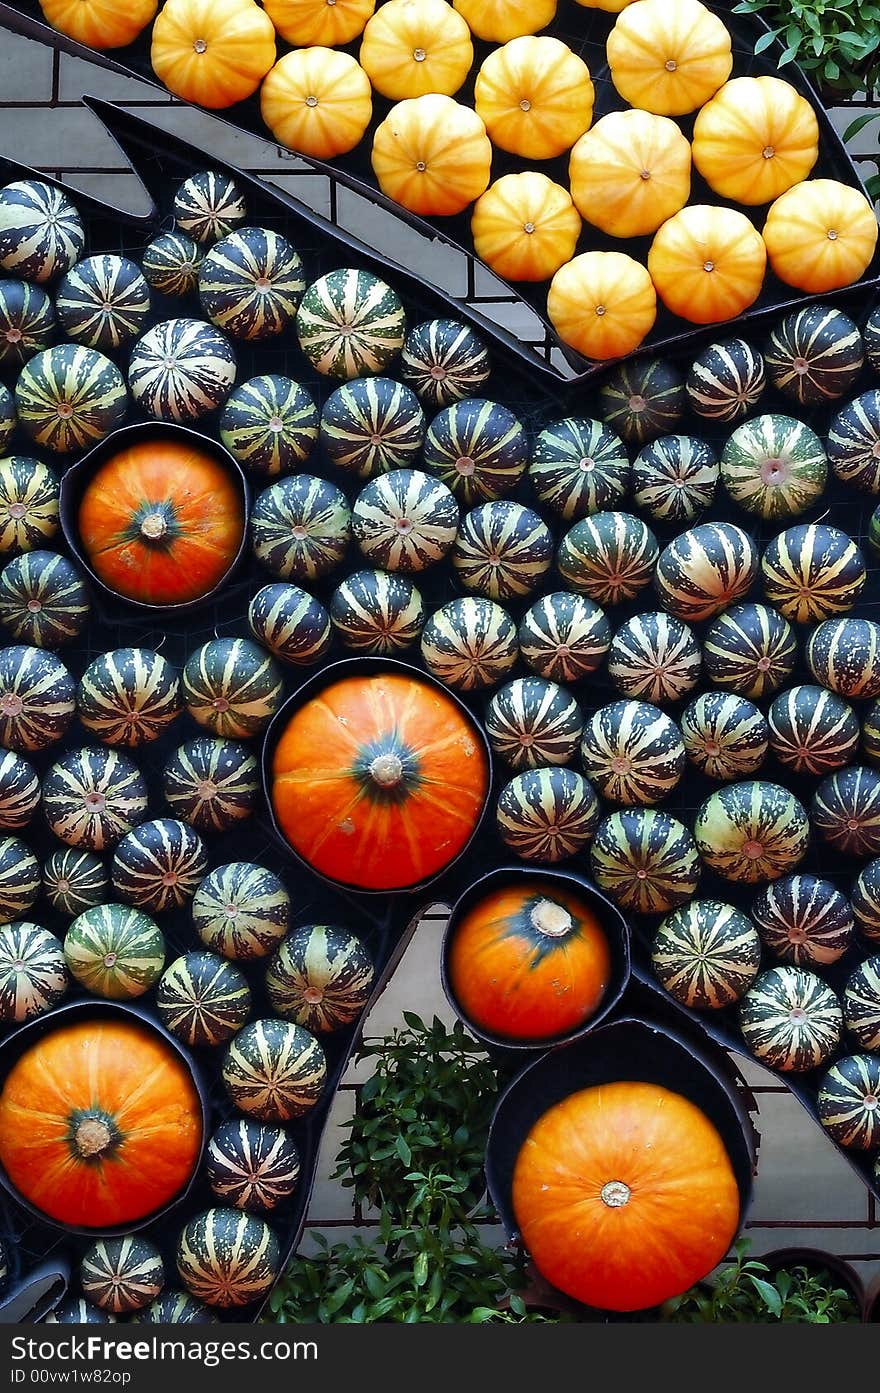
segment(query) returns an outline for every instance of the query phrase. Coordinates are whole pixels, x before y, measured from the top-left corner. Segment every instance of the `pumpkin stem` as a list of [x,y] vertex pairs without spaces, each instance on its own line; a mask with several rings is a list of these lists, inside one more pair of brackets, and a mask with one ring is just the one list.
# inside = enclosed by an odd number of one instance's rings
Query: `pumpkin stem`
[[168,529],[167,520],[160,511],[147,513],[141,521],[140,526],[141,534],[150,540],[157,540],[163,537]]
[[631,1188],[621,1181],[615,1180],[606,1183],[601,1189],[600,1196],[606,1206],[612,1208],[618,1208],[626,1205],[631,1196]]
[[570,933],[574,928],[574,921],[572,915],[562,905],[547,899],[541,899],[533,906],[530,916],[533,927],[539,932],[548,937],[561,937]]
[[369,772],[373,780],[383,788],[390,788],[398,786],[403,778],[403,765],[399,756],[395,754],[382,754],[373,759],[369,766]]
[[73,1142],[80,1156],[85,1159],[99,1156],[107,1151],[114,1143],[113,1133],[107,1122],[95,1115],[86,1115],[76,1125],[73,1136]]

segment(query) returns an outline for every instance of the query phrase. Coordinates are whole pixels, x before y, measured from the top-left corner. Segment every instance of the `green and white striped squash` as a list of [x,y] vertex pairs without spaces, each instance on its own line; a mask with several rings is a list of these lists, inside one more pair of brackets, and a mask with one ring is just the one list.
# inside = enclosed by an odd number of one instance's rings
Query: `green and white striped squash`
[[685,768],[685,752],[678,726],[661,710],[646,702],[624,700],[603,707],[585,721],[580,748],[580,758],[585,774],[601,796],[614,803],[630,806],[654,804],[669,796],[679,783]]
[[9,750],[0,750],[0,828],[15,830],[25,827],[30,821],[39,805],[41,794],[40,780],[32,764],[21,755]]
[[833,473],[838,480],[874,495],[880,494],[880,390],[870,389],[859,395],[840,409],[829,423],[826,439],[828,458]]
[[762,604],[743,604],[734,606],[713,620],[703,639],[702,652],[706,674],[714,685],[754,700],[764,698],[777,692],[792,674],[797,659],[798,645],[794,631],[786,619],[774,609]]
[[876,858],[863,867],[853,884],[850,891],[849,897],[855,923],[858,930],[867,940],[874,941],[880,939],[880,858]]
[[79,261],[61,279],[55,293],[55,306],[58,318],[67,337],[90,348],[107,353],[115,352],[142,332],[150,315],[151,303],[149,286],[140,268],[127,257],[101,253]]
[[41,874],[40,865],[32,850],[21,839],[11,836],[0,837],[0,923],[7,923],[18,919],[33,906],[40,892],[41,884]]
[[273,952],[287,932],[291,902],[284,885],[273,872],[258,864],[247,862],[232,862],[217,867],[208,874],[198,888],[192,902],[192,915],[195,932],[206,948],[236,961],[247,961],[264,957]]
[[716,492],[719,476],[719,468],[715,452],[707,442],[693,436],[677,434],[664,436],[644,446],[632,463],[633,501],[651,520],[664,525],[691,524],[711,503]]
[[246,1025],[227,1046],[222,1065],[222,1080],[231,1101],[240,1111],[264,1121],[283,1122],[303,1116],[317,1103],[323,1094],[327,1077],[326,1058],[322,1047],[314,1035],[301,1026],[274,1018],[265,1018]]
[[724,782],[746,779],[755,774],[763,764],[767,754],[769,734],[767,722],[757,706],[747,699],[729,692],[709,691],[700,694],[685,708],[680,717],[680,726],[683,744],[688,760],[706,776]]
[[253,507],[250,524],[251,545],[257,558],[277,579],[312,582],[334,570],[343,561],[351,536],[351,513],[343,493],[329,481],[311,475],[299,474],[282,478],[260,493]]
[[15,385],[16,410],[20,428],[37,444],[60,455],[80,451],[98,442],[123,423],[129,406],[126,385],[119,368],[104,354],[78,344],[65,343],[36,353],[22,368]]
[[493,695],[487,707],[484,726],[495,755],[516,771],[548,765],[570,764],[577,752],[583,729],[583,716],[577,701],[567,689],[538,677],[517,678],[506,684]]
[[86,236],[82,220],[73,203],[61,189],[41,180],[24,179],[6,184],[0,190],[0,267],[11,275],[43,284],[64,273],[80,258],[84,249]]
[[213,1047],[228,1041],[248,1020],[251,1009],[251,990],[241,970],[233,963],[213,953],[194,951],[177,958],[164,972],[159,982],[156,995],[156,1007],[163,1025],[189,1048]]
[[751,914],[764,944],[775,957],[798,966],[820,969],[837,961],[851,945],[854,933],[854,919],[849,903],[831,882],[809,875],[800,874],[784,877],[766,887],[753,903]]
[[308,286],[300,302],[295,321],[299,346],[312,367],[322,375],[345,380],[382,373],[402,349],[406,328],[404,308],[395,290],[378,276],[363,270],[344,268],[329,272]]
[[672,540],[658,556],[654,580],[656,592],[663,607],[679,619],[691,622],[712,618],[747,594],[757,574],[759,555],[754,542],[742,529],[729,523],[708,522],[688,530]]
[[61,738],[69,727],[75,713],[76,686],[67,668],[54,654],[34,646],[14,645],[0,649],[0,744],[21,753],[41,750]]
[[81,724],[105,744],[134,747],[155,739],[165,731],[181,711],[180,679],[177,670],[157,652],[143,648],[120,648],[100,655],[90,663],[81,677],[77,691],[77,710]]
[[552,564],[554,548],[552,533],[536,512],[520,504],[506,499],[482,504],[468,512],[462,519],[452,551],[452,565],[459,582],[464,589],[501,602],[523,597],[532,593]]
[[274,659],[264,650],[248,639],[221,638],[209,641],[189,656],[182,673],[181,690],[186,709],[197,723],[219,737],[247,738],[261,732],[281,705],[284,692],[282,675]]
[[235,353],[229,341],[215,326],[193,318],[181,317],[163,321],[149,329],[135,344],[130,355],[127,376],[129,390],[137,406],[148,415],[162,421],[185,423],[194,421],[222,406],[234,385],[237,368]]
[[401,352],[400,369],[401,376],[428,408],[440,409],[464,398],[478,394],[489,379],[492,365],[486,344],[469,326],[452,319],[433,319],[416,324],[407,332]]
[[156,1323],[160,1324],[193,1323],[219,1323],[219,1318],[206,1306],[187,1293],[166,1289],[148,1306],[132,1314],[129,1318],[129,1323]]
[[440,478],[466,507],[497,499],[512,492],[525,473],[528,463],[528,442],[524,426],[508,407],[484,398],[468,398],[442,409],[433,419],[427,431],[423,454],[425,467]]
[[331,644],[332,632],[329,613],[319,601],[297,585],[277,582],[261,587],[250,601],[248,608],[248,625],[255,639],[278,660],[300,666],[312,665],[325,656]]
[[83,747],[69,751],[50,767],[43,781],[43,814],[50,831],[67,845],[92,851],[101,851],[111,846],[146,817],[148,804],[147,788],[142,775],[129,757],[114,750],[97,747]]
[[58,1003],[67,989],[68,977],[62,945],[54,935],[32,922],[14,921],[0,926],[0,1022],[19,1023],[48,1011]]
[[771,751],[779,762],[799,774],[823,776],[848,764],[855,755],[859,745],[859,722],[852,707],[842,698],[817,686],[805,684],[796,686],[778,695],[770,705],[768,713]]
[[880,702],[873,702],[863,720],[862,727],[862,747],[865,759],[871,764],[876,766],[880,765]]
[[817,1097],[818,1119],[835,1142],[848,1149],[873,1152],[880,1144],[880,1060],[872,1054],[847,1055],[836,1061],[823,1075],[819,1082]]
[[665,913],[691,899],[699,883],[700,861],[693,838],[683,822],[657,809],[636,808],[616,811],[599,823],[590,851],[590,863],[594,880],[621,908],[641,914]]
[[880,307],[875,307],[871,312],[867,320],[863,331],[865,340],[867,361],[874,372],[880,373]]
[[864,343],[857,324],[841,310],[826,304],[807,306],[788,315],[777,324],[770,333],[764,353],[769,378],[776,389],[801,406],[810,406],[843,396],[859,376],[864,360]]
[[766,373],[763,357],[753,345],[740,338],[731,338],[709,345],[695,359],[685,379],[689,407],[698,417],[712,421],[734,422],[745,416],[757,404],[766,386]]
[[175,297],[188,295],[197,289],[199,268],[205,252],[193,239],[178,231],[168,231],[160,234],[147,245],[141,256],[141,266],[145,279],[152,288],[162,294]]
[[202,736],[186,742],[175,750],[164,766],[163,786],[166,802],[174,815],[189,823],[200,833],[222,832],[250,816],[258,799],[260,785],[259,766],[252,752],[244,745],[234,741]]
[[651,948],[651,964],[655,977],[673,998],[691,1009],[719,1009],[740,1000],[757,977],[761,960],[761,941],[749,917],[731,905],[715,900],[693,900],[673,911],[662,921]]
[[626,512],[606,511],[578,521],[563,537],[557,552],[556,563],[559,573],[570,588],[603,605],[612,605],[633,599],[651,581],[659,553],[658,543],[653,533],[642,520]]
[[20,367],[34,354],[51,346],[56,334],[56,319],[52,300],[45,290],[34,284],[21,280],[0,281],[0,365],[7,367]]
[[107,1323],[116,1323],[116,1316],[102,1310],[82,1297],[67,1297],[56,1306],[43,1318],[45,1323],[78,1324]]
[[540,599],[527,610],[519,626],[518,639],[521,656],[529,668],[539,676],[559,682],[577,681],[596,671],[601,665],[611,644],[612,630],[604,611],[589,598],[564,591],[556,591]]
[[80,1284],[85,1296],[101,1308],[116,1314],[131,1312],[147,1305],[158,1296],[164,1286],[165,1274],[161,1252],[151,1240],[138,1234],[99,1239],[88,1248],[81,1261],[79,1269]]
[[273,1286],[280,1268],[281,1253],[278,1241],[270,1226],[255,1216],[234,1208],[215,1207],[190,1219],[183,1228],[177,1245],[176,1260],[180,1278],[192,1295],[212,1306],[239,1308],[262,1299]]
[[398,573],[417,573],[442,561],[456,542],[460,518],[458,505],[452,492],[442,481],[416,469],[394,469],[369,482],[359,494],[352,509],[352,531],[357,544],[366,560],[377,568]]
[[613,369],[599,389],[598,397],[602,420],[628,444],[641,446],[649,440],[672,431],[685,410],[686,396],[684,380],[680,372],[670,361],[658,358],[638,358],[622,363]]
[[700,647],[691,629],[681,621],[661,611],[654,611],[635,615],[619,628],[613,639],[608,653],[607,670],[612,683],[624,696],[654,703],[676,702],[691,692],[699,681],[701,668]]
[[0,455],[5,451],[17,428],[17,419],[15,398],[9,388],[0,383]]
[[264,1211],[273,1209],[293,1194],[297,1185],[301,1167],[299,1150],[295,1142],[283,1128],[259,1123],[244,1118],[222,1122],[209,1139],[206,1156],[206,1174],[213,1193],[224,1203],[238,1209]]
[[220,172],[208,170],[198,172],[186,178],[175,191],[171,212],[176,227],[199,243],[213,243],[244,222],[248,215],[244,195],[230,176]]
[[805,646],[804,654],[809,670],[820,685],[844,697],[867,700],[880,697],[880,623],[855,617],[825,620],[809,636]]
[[809,825],[806,811],[790,791],[775,783],[751,780],[732,784],[713,793],[698,809],[694,826],[694,834],[699,853],[705,864],[725,880],[748,884],[756,884],[776,879],[796,867],[806,854],[809,838]]
[[90,606],[87,588],[76,566],[64,556],[46,550],[34,550],[12,558],[0,572],[0,621],[17,642],[31,646],[53,648],[69,643],[79,635],[89,616]]
[[388,377],[359,378],[345,383],[334,390],[324,403],[320,421],[320,442],[326,458],[339,468],[364,479],[414,464],[421,451],[426,427],[424,413],[414,392],[408,387]]
[[361,1015],[370,997],[374,980],[373,962],[363,942],[346,928],[310,923],[296,928],[286,937],[271,958],[266,971],[265,986],[271,1009],[280,1017],[305,1027],[316,1034],[330,1033],[353,1023]]
[[305,285],[301,260],[293,244],[280,233],[266,228],[249,226],[228,233],[215,243],[202,260],[199,270],[199,296],[204,316],[233,338],[253,341],[276,337],[292,325]]
[[820,524],[809,524],[787,529],[776,537],[765,550],[761,565],[763,589],[766,597],[788,621],[800,623],[815,623],[852,610],[866,583],[866,569],[864,559],[856,543],[840,529]]
[[335,633],[346,647],[362,653],[377,655],[393,654],[409,648],[418,640],[426,620],[426,610],[420,592],[408,578],[376,570],[356,571],[332,592],[329,607],[330,618]]
[[516,663],[518,655],[516,626],[507,611],[494,602],[479,597],[467,596],[442,605],[428,620],[422,632],[421,655],[427,669],[436,678],[455,690],[474,691],[494,686],[508,676]]
[[739,1009],[739,1025],[747,1048],[762,1063],[783,1072],[801,1073],[822,1066],[835,1051],[840,1041],[843,1021],[840,1003],[831,988],[815,973],[791,966],[774,967],[761,974],[741,1002]]
[[221,440],[233,456],[254,476],[272,478],[289,472],[305,463],[311,454],[318,439],[319,417],[313,398],[305,386],[289,378],[275,374],[252,377],[234,389],[226,401],[219,419],[218,427]]
[[0,555],[15,555],[43,546],[56,535],[59,525],[59,481],[53,471],[41,461],[26,456],[15,455],[0,459]]
[[71,918],[99,905],[106,899],[109,892],[109,875],[101,858],[92,853],[72,848],[65,848],[51,853],[42,866],[43,894],[54,910]]
[[121,898],[150,913],[178,909],[192,897],[207,872],[208,860],[206,849],[197,831],[186,822],[170,818],[161,818],[142,823],[124,836],[116,846],[111,869],[111,878],[114,889]]
[[599,801],[590,783],[573,770],[558,765],[522,771],[506,784],[499,795],[496,813],[496,826],[502,841],[524,861],[552,864],[567,859],[585,848],[593,837],[600,818]]
[[616,508],[625,497],[630,481],[630,464],[625,448],[617,435],[601,422],[585,417],[567,417],[550,424],[540,431],[533,443],[528,475],[531,486],[539,502],[570,524],[591,514]]
[[727,441],[722,452],[720,466],[721,482],[729,497],[746,512],[767,520],[783,519],[801,514],[821,498],[827,478],[827,459],[821,440],[809,426],[794,417],[781,414],[762,414],[737,427]]
[[880,855],[880,772],[866,766],[849,766],[832,773],[822,780],[813,797],[810,808],[811,822],[822,838],[845,855],[865,857]]
[[843,995],[843,1014],[846,1030],[861,1048],[873,1051],[880,1049],[880,956],[873,956],[864,960],[846,980]]
[[166,947],[164,938],[156,922],[140,910],[118,903],[99,904],[78,915],[69,926],[64,939],[64,957],[71,975],[83,986],[96,995],[114,1000],[122,1000],[140,997],[158,981],[164,965]]

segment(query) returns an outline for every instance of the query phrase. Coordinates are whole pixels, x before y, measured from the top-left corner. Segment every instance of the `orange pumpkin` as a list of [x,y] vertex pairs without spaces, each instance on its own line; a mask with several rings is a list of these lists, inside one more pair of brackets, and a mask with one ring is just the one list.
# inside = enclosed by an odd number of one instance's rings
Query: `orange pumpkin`
[[398,102],[374,132],[372,152],[372,166],[380,187],[385,194],[411,211],[426,216],[458,214],[485,191],[490,179],[492,149],[483,122],[474,110],[442,94],[428,94]]
[[877,243],[878,225],[875,210],[860,191],[836,180],[814,179],[796,185],[778,198],[770,207],[763,231],[763,237],[773,271],[784,282],[810,294],[817,294],[850,285],[862,276],[871,263]]
[[374,12],[376,0],[264,0],[263,6],[279,35],[287,42],[296,46],[334,46],[348,43],[361,34],[367,21]]
[[327,160],[350,150],[360,142],[372,116],[372,95],[368,76],[351,55],[322,47],[312,47],[285,54],[264,78],[260,94],[261,116],[275,138],[286,147],[315,158]]
[[691,189],[691,146],[677,124],[669,118],[633,109],[606,114],[574,144],[569,163],[569,177],[573,201],[583,217],[613,237],[630,237],[650,234],[686,204]]
[[190,1181],[202,1144],[202,1111],[195,1085],[180,1058],[156,1032],[136,1025],[103,1018],[60,1027],[28,1048],[10,1070],[0,1094],[0,1161],[12,1185],[34,1206],[56,1221],[87,1228],[110,1228],[138,1221],[169,1203]]
[[465,81],[473,61],[473,47],[467,22],[444,0],[387,0],[366,25],[359,56],[360,62],[375,90],[394,101],[431,93],[454,94]]
[[457,856],[471,838],[480,818],[488,791],[489,773],[484,744],[470,720],[448,695],[421,679],[390,673],[342,678],[305,703],[288,722],[273,756],[271,798],[278,824],[292,847],[319,873],[337,881],[369,890],[404,889],[434,876]]
[[528,159],[550,159],[569,149],[590,126],[594,103],[594,88],[587,65],[560,40],[547,36],[527,36],[512,40],[486,57],[476,78],[474,93],[475,109],[484,122],[490,140],[500,148]]
[[606,993],[611,973],[611,956],[606,934],[589,904],[573,890],[531,879],[491,893],[473,907],[453,930],[448,959],[449,984],[463,1015],[478,1028],[496,1037],[520,1041],[544,1041],[571,1033],[594,1016]]
[[740,1199],[732,1165],[716,1128],[691,1101],[659,1085],[639,1082],[611,1082],[575,1092],[546,1111],[532,1127],[516,1159],[512,1185],[513,1209],[525,1244],[542,1275],[562,1291],[591,1307],[629,1312],[650,1307],[680,1293],[705,1276],[724,1257],[739,1225]]
[[713,190],[725,198],[748,206],[770,202],[790,187],[808,176],[818,157],[819,132],[817,118],[811,106],[790,84],[774,76],[740,77],[726,83],[698,113],[694,127],[693,156],[695,166]]
[[252,0],[167,0],[156,19],[152,32],[151,63],[156,75],[173,94],[209,109],[226,108],[251,96],[275,61],[275,31],[269,16]]
[[619,94],[632,105],[663,116],[682,115],[700,108],[729,77],[732,69],[731,37],[722,21],[698,0],[636,0],[621,11],[607,40],[606,52],[612,81]]
[[557,0],[453,0],[454,7],[465,19],[472,33],[483,40],[495,43],[503,43],[520,36],[533,34],[550,24],[556,15]]
[[767,256],[761,235],[745,215],[731,208],[708,205],[690,205],[666,221],[655,235],[648,257],[648,268],[658,294],[668,308],[683,319],[700,324],[714,323],[737,316],[755,302],[763,285]]
[[134,41],[155,16],[159,0],[40,0],[41,9],[46,22],[57,31],[91,48],[105,50],[124,46]]
[[581,219],[567,190],[540,173],[528,171],[503,176],[489,187],[476,202],[471,221],[471,230],[476,254],[499,275],[510,280],[538,281],[548,279],[573,256],[581,228]]
[[95,574],[110,589],[128,598],[155,605],[170,605],[197,599],[214,588],[229,570],[241,545],[244,529],[242,493],[227,470],[210,454],[196,446],[160,439],[139,441],[111,456],[98,468],[84,489],[78,512],[78,529],[84,552]]
[[643,265],[623,253],[594,251],[580,254],[559,269],[551,281],[547,303],[548,316],[561,339],[586,357],[601,360],[624,356],[639,346],[653,326],[656,318],[656,295],[650,275]]

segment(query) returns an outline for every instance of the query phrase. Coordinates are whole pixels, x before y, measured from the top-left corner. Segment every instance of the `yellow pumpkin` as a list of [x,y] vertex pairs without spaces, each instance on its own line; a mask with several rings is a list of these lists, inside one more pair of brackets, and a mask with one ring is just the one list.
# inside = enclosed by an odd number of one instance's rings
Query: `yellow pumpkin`
[[481,66],[475,82],[475,106],[494,145],[528,159],[550,159],[569,149],[590,126],[594,104],[594,88],[587,65],[560,40],[547,36],[516,38],[489,54]]
[[745,214],[731,208],[711,205],[692,205],[683,209],[665,222],[655,235],[648,257],[648,268],[658,294],[668,309],[691,323],[709,324],[735,317],[752,305],[761,291],[766,267],[766,252],[761,236]]
[[878,238],[877,218],[871,205],[861,192],[836,180],[815,179],[796,185],[778,198],[769,210],[763,231],[763,238],[773,271],[784,282],[806,292],[819,294],[849,285],[858,280],[871,264]]
[[693,162],[710,187],[720,196],[743,205],[768,203],[808,176],[819,155],[819,124],[810,103],[785,81],[769,76],[735,78],[724,85],[699,112],[694,125]]
[[315,158],[327,160],[350,150],[362,139],[372,115],[372,94],[368,77],[352,55],[317,46],[296,50],[283,56],[264,79],[260,95],[261,116],[277,141],[291,149]]
[[574,203],[583,217],[610,235],[619,238],[651,234],[688,201],[691,181],[691,146],[679,127],[672,119],[635,109],[608,113],[575,144],[570,156],[569,179]]
[[124,46],[134,41],[155,16],[159,0],[39,0],[45,21],[55,30],[91,48],[105,50]]
[[412,98],[429,93],[453,94],[460,88],[469,73],[473,60],[473,47],[467,22],[444,0],[387,0],[367,23],[358,57],[375,90],[393,100]]
[[272,21],[277,32],[285,41],[293,45],[332,47],[350,42],[359,36],[375,8],[376,0],[263,0],[263,6]]
[[513,281],[540,281],[548,279],[573,256],[581,228],[581,219],[567,190],[539,172],[528,171],[503,176],[489,186],[477,201],[471,218],[471,230],[476,254],[499,275]]
[[212,109],[226,108],[251,96],[275,61],[275,31],[269,16],[252,0],[167,0],[155,21],[152,34],[151,63],[156,75],[172,93],[198,105]]
[[723,22],[698,0],[636,0],[620,13],[607,40],[607,55],[612,81],[619,94],[632,105],[661,115],[682,115],[700,108],[729,77],[732,69],[731,38]]
[[453,0],[454,7],[466,21],[472,33],[478,38],[495,43],[505,43],[514,38],[536,33],[551,23],[555,16],[557,8],[557,0]]
[[587,358],[602,360],[625,356],[636,349],[653,327],[656,316],[656,294],[649,273],[643,265],[624,253],[592,251],[578,255],[559,269],[552,279],[548,294],[547,307],[550,320],[562,340]]
[[372,149],[372,166],[380,187],[385,194],[411,211],[424,216],[446,216],[461,212],[487,188],[490,177],[492,150],[483,122],[474,110],[443,94],[428,94],[397,103],[375,130]]

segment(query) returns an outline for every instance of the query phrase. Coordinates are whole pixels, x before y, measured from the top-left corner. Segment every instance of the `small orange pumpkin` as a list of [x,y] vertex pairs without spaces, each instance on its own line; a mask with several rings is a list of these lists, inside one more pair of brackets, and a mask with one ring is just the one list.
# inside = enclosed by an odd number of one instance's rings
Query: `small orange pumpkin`
[[158,0],[40,0],[41,9],[46,22],[57,31],[89,47],[99,50],[106,50],[125,46],[133,42],[154,17],[158,7]]
[[453,0],[454,8],[464,17],[473,35],[486,41],[501,44],[520,36],[534,34],[552,22],[557,11],[557,0]]
[[642,264],[622,253],[593,251],[580,254],[559,269],[552,279],[548,294],[547,309],[550,320],[562,340],[587,358],[602,360],[625,356],[639,346],[653,326],[656,318],[656,293],[649,273]]
[[376,0],[264,0],[263,5],[280,37],[292,45],[304,47],[313,46],[332,47],[350,42],[361,34],[367,21],[374,12]]
[[252,0],[166,0],[154,23],[151,47],[151,64],[156,75],[173,94],[211,110],[226,108],[251,96],[275,61],[275,31],[269,16]]
[[490,140],[500,148],[528,159],[550,159],[568,150],[589,127],[592,119],[595,93],[588,67],[566,44],[550,36],[527,36],[512,40],[486,57],[476,78],[474,93],[475,109],[485,124]]
[[692,1101],[657,1084],[622,1081],[598,1085],[573,1093],[549,1109],[534,1123],[515,1161],[512,1185],[512,1205],[523,1240],[541,1274],[562,1291],[589,1306],[616,1311],[646,1309],[682,1292],[707,1275],[725,1255],[740,1223],[740,1197],[732,1164],[717,1129]]
[[377,128],[373,136],[372,166],[380,187],[385,194],[411,211],[426,216],[459,214],[487,188],[490,178],[492,150],[483,122],[474,110],[443,94],[428,94],[397,103]]
[[669,118],[634,109],[608,113],[580,138],[570,154],[569,176],[573,201],[583,217],[613,237],[630,237],[650,234],[688,202],[691,180],[691,146],[677,124]]
[[655,235],[648,257],[648,269],[658,294],[668,309],[691,323],[709,324],[735,317],[752,305],[760,293],[765,275],[767,255],[761,236],[745,214],[731,208],[696,204],[684,208],[664,223]]
[[878,224],[874,209],[859,190],[835,180],[815,178],[796,185],[778,198],[769,210],[763,231],[763,237],[773,272],[784,282],[810,294],[818,294],[849,285],[858,280],[871,264],[878,238]]
[[363,137],[372,115],[372,94],[368,76],[351,55],[323,47],[309,47],[285,54],[264,78],[260,94],[261,116],[275,138],[286,147],[314,158],[328,160],[355,147]]
[[473,61],[473,47],[467,22],[444,0],[386,0],[366,25],[358,59],[376,91],[393,100],[418,97],[427,93],[454,94],[466,79]]
[[606,49],[612,82],[620,95],[633,106],[666,116],[686,114],[702,106],[729,77],[732,69],[731,37],[722,21],[698,0],[636,0],[621,11],[608,38]]
[[541,173],[527,171],[503,176],[489,187],[476,202],[471,221],[471,231],[477,255],[499,275],[510,280],[539,281],[548,279],[573,256],[581,228],[581,219],[567,190]]
[[788,82],[771,76],[736,78],[726,83],[698,113],[694,127],[693,162],[711,188],[725,199],[748,205],[767,203],[808,176],[819,155],[819,125],[811,105]]

